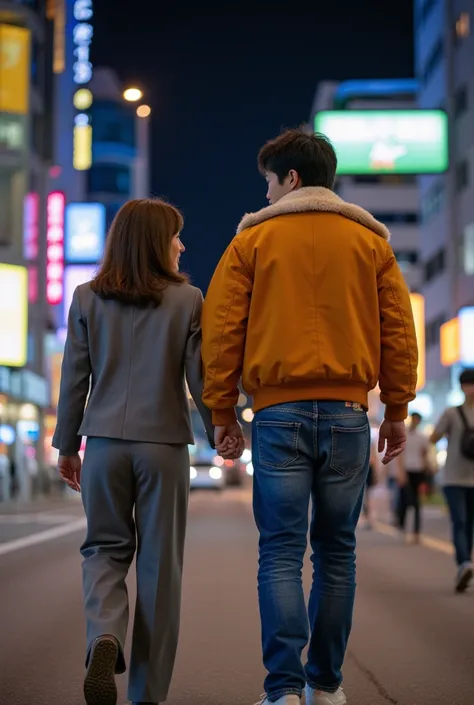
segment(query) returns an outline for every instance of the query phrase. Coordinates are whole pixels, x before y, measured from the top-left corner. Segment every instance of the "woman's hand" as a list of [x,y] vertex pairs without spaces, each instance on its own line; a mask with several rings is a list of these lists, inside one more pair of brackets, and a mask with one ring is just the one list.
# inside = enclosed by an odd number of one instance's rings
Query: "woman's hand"
[[216,449],[218,454],[225,459],[237,459],[241,456],[245,448],[245,441],[241,425],[237,422],[236,422],[228,426],[216,426],[214,436]]
[[71,456],[60,455],[58,461],[58,471],[61,478],[69,487],[75,491],[80,492],[80,482],[82,463],[79,453]]

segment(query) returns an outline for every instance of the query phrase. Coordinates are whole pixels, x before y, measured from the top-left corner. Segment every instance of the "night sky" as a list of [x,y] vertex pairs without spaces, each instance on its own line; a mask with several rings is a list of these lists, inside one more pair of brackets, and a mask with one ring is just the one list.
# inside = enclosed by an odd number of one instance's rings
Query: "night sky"
[[413,12],[411,0],[386,3],[380,0],[289,2],[222,3],[209,10],[197,1],[163,3],[159,0],[106,0],[95,3],[93,64],[113,66],[124,81],[141,84],[152,109],[152,194],[168,199],[183,210],[185,218],[183,237],[187,250],[183,265],[195,284],[206,290],[215,264],[232,237],[243,213],[265,206],[266,185],[256,168],[257,151],[263,143],[286,127],[297,126],[308,119],[317,83],[321,80],[338,80],[362,78],[404,78],[413,76],[413,51],[412,46]]

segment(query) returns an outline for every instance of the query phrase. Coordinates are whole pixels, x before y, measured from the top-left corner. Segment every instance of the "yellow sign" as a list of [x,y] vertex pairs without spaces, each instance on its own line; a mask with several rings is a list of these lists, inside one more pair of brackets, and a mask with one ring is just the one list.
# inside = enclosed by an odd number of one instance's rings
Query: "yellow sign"
[[441,364],[448,367],[457,363],[460,358],[460,331],[459,318],[453,318],[441,326],[440,331]]
[[29,93],[30,87],[29,83],[30,67],[30,31],[24,28],[2,24],[0,28],[0,112],[26,115],[29,109]]
[[24,267],[4,264],[0,264],[0,366],[23,367],[27,361],[28,308],[28,284],[27,269]]
[[74,128],[73,141],[73,165],[75,169],[81,171],[90,169],[92,162],[92,127],[89,125],[76,125]]
[[425,385],[426,381],[426,354],[425,331],[425,301],[423,296],[419,294],[410,294],[411,302],[415,325],[416,335],[418,347],[418,368],[417,372],[418,376],[417,383],[417,391],[421,390]]

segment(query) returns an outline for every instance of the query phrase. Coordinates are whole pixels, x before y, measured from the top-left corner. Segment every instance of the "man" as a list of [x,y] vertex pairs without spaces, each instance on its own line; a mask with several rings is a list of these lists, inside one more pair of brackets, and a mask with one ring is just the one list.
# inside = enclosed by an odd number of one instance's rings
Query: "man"
[[457,566],[455,588],[457,592],[464,592],[471,583],[474,573],[473,563],[474,517],[474,369],[465,369],[460,376],[461,388],[465,396],[465,403],[460,407],[448,408],[441,417],[430,439],[435,444],[445,436],[448,440],[447,456],[443,474],[444,492],[451,517],[453,541]]
[[414,542],[418,543],[421,530],[421,489],[427,478],[429,441],[425,434],[420,431],[419,427],[422,422],[422,416],[416,412],[411,415],[409,428],[406,441],[406,447],[404,453],[397,459],[400,465],[400,488],[398,512],[399,527],[401,531],[405,532],[407,510],[411,504],[414,509]]
[[[268,183],[269,207],[244,217],[211,282],[203,313],[204,401],[213,413],[218,448],[241,434],[235,411],[241,374],[246,392],[253,397],[255,414],[253,425],[254,513],[260,536],[260,561],[258,579],[264,665],[268,672],[262,704],[298,705],[305,685],[307,705],[343,705],[347,700],[341,688],[341,669],[351,626],[355,588],[355,530],[360,514],[369,463],[370,431],[366,412],[368,392],[379,380],[387,416],[380,430],[380,453],[386,448],[385,464],[398,455],[404,448],[407,405],[415,396],[417,349],[408,291],[389,245],[387,229],[360,208],[344,202],[333,193],[337,162],[333,147],[324,137],[292,130],[263,146],[258,164]],[[308,619],[300,575],[307,542],[309,498],[314,503],[310,531],[314,577],[309,606],[310,639],[307,666],[303,668],[300,656],[308,640]]]

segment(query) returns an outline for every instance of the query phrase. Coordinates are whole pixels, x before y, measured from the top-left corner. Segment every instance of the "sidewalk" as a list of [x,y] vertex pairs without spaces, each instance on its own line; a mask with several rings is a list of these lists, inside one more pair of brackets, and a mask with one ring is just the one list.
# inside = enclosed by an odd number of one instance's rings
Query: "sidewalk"
[[72,507],[82,503],[80,494],[67,490],[67,492],[62,492],[56,491],[50,494],[37,496],[28,501],[12,500],[4,503],[0,501],[0,516],[19,514],[25,514],[52,511],[63,508]]
[[[422,508],[422,535],[431,538],[448,543],[451,547],[451,528],[449,516],[446,506],[443,504],[435,504],[425,503]],[[393,517],[389,505],[390,497],[385,487],[377,487],[373,494],[373,507],[374,519],[383,527],[392,528],[397,531],[393,524]],[[407,514],[407,535],[413,534],[413,509],[410,507]]]

